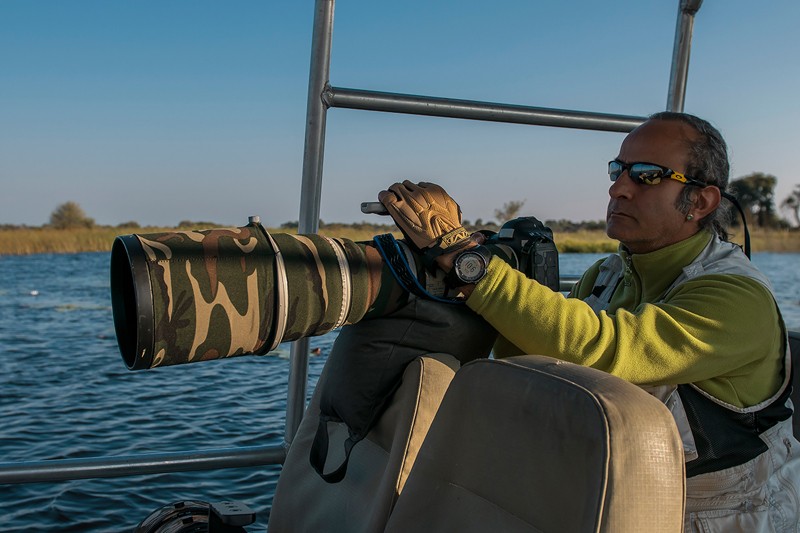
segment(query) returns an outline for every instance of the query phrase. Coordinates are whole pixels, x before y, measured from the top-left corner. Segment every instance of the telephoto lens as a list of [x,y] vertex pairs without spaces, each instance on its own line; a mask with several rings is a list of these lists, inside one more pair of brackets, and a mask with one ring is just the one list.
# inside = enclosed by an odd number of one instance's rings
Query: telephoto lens
[[114,322],[120,351],[127,368],[134,370],[243,355],[262,355],[274,349],[281,342],[324,334],[346,323],[360,320],[367,311],[369,285],[364,246],[345,239],[334,239],[316,235],[269,234],[257,221],[243,227],[128,235],[116,237],[111,254],[111,291]]

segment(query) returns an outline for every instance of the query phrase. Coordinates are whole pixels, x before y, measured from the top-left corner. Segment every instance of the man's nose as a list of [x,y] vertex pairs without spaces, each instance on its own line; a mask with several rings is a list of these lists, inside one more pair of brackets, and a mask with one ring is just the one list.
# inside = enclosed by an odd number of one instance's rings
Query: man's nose
[[611,183],[609,190],[609,194],[611,198],[627,197],[629,198],[632,194],[635,184],[633,180],[629,175],[627,170],[624,170],[616,180]]

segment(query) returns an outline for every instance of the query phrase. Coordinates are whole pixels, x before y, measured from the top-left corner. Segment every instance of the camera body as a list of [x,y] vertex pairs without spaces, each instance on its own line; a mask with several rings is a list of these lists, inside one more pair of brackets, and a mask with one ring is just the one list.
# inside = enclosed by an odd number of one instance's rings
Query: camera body
[[491,234],[486,241],[487,245],[502,245],[512,249],[517,257],[517,269],[524,273],[527,277],[531,278],[555,291],[559,290],[560,286],[558,253],[551,230],[535,217],[520,217],[506,222],[497,233]]

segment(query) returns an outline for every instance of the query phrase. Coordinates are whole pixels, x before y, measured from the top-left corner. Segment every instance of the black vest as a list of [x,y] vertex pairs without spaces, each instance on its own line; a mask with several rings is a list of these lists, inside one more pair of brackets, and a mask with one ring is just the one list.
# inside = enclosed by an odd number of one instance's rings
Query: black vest
[[732,467],[746,463],[767,450],[767,445],[758,435],[792,416],[792,410],[786,404],[792,390],[791,386],[787,386],[781,394],[771,403],[759,411],[744,413],[735,412],[711,400],[690,385],[678,385],[678,392],[683,403],[697,449],[698,458],[686,463],[686,473],[688,477]]

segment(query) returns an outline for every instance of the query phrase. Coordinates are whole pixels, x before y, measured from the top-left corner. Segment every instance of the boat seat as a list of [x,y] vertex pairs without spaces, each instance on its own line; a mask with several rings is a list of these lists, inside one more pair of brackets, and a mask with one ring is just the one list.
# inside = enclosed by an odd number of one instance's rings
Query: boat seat
[[[311,466],[309,454],[318,424],[321,386],[317,386],[289,450],[275,491],[268,527],[269,532],[382,532],[394,505],[402,490],[417,453],[448,386],[460,364],[454,357],[444,354],[432,354],[415,359],[404,370],[402,381],[376,425],[352,449],[345,477],[337,483],[326,483]],[[342,442],[348,437],[344,423],[329,423],[330,445],[325,472],[330,471],[328,464],[339,465],[344,457]],[[327,364],[319,383],[326,379]]]
[[683,447],[671,415],[663,404],[639,388],[607,373],[541,356],[522,356],[499,360],[478,360],[464,365],[453,379],[386,527],[387,532],[547,532],[681,532],[683,524],[685,487]]
[[[793,369],[792,382],[793,389],[791,393],[791,399],[796,411],[800,407],[800,331],[789,331],[789,338]],[[800,414],[795,412],[793,416],[793,432],[796,439],[800,440]]]

